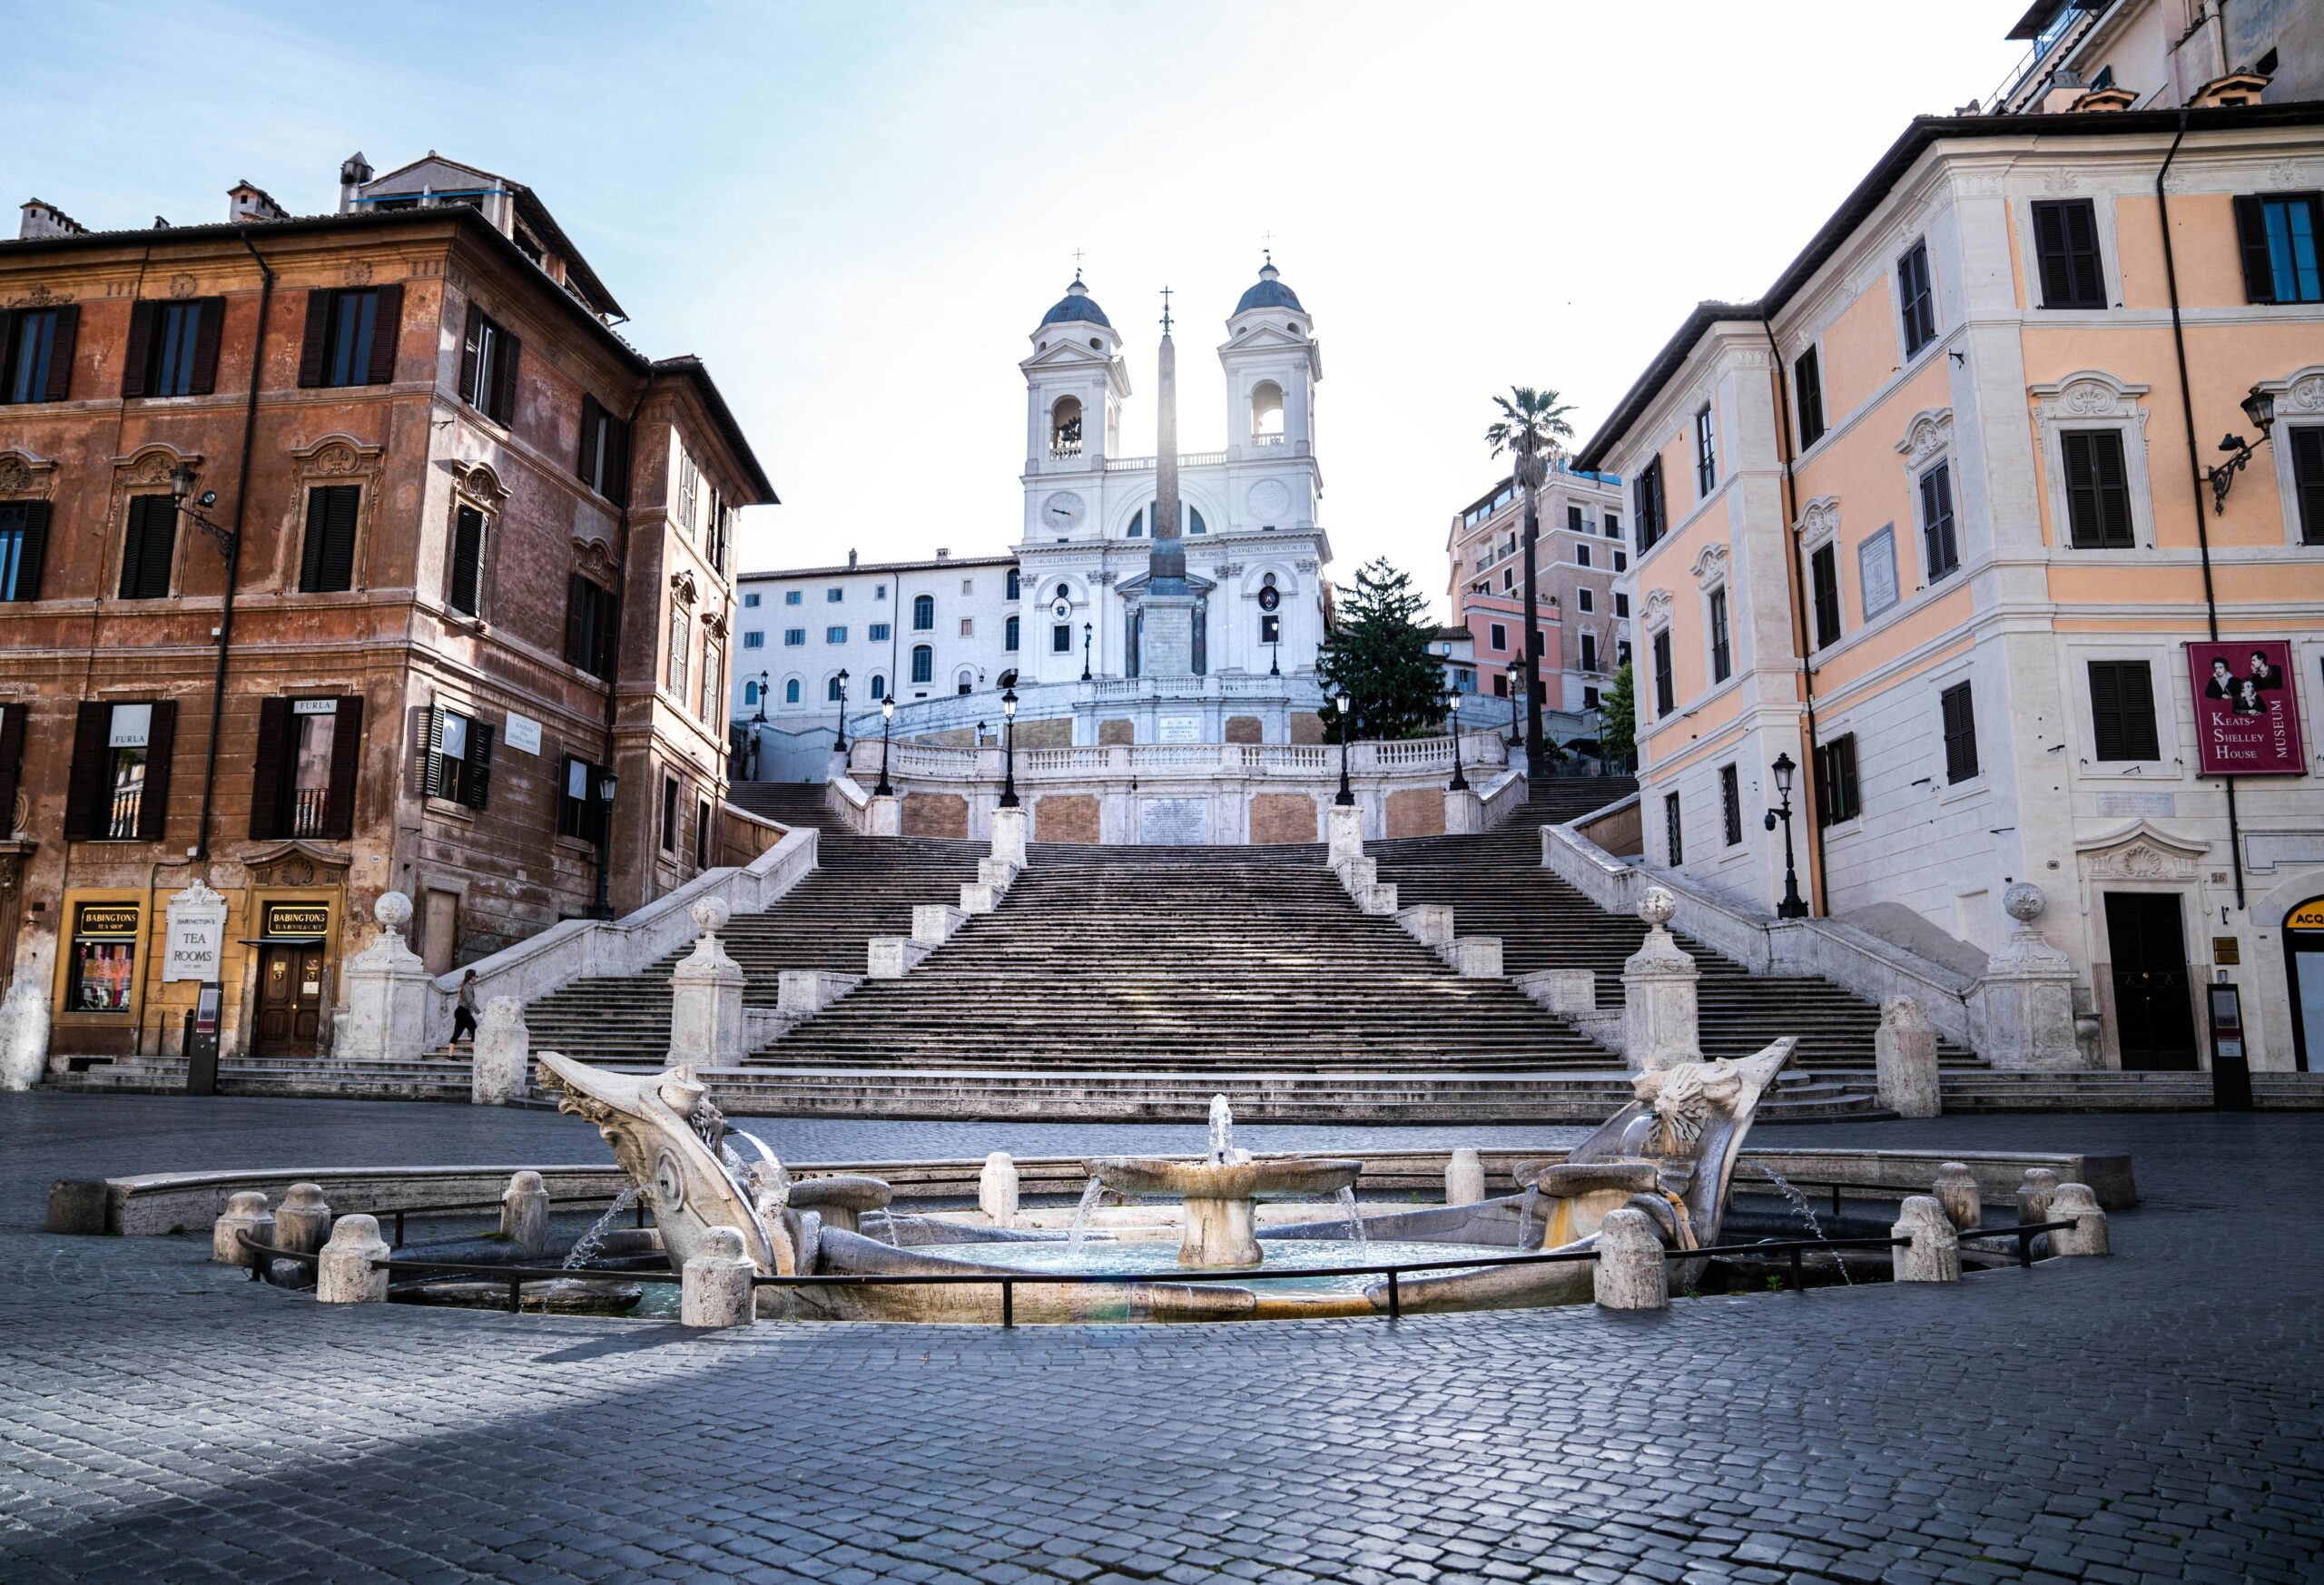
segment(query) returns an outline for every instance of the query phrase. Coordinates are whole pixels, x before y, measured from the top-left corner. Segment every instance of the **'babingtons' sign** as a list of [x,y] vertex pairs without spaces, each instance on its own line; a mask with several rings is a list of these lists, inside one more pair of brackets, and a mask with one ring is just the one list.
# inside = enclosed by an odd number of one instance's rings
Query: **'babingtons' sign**
[[2188,649],[2201,775],[2302,775],[2306,766],[2288,641],[2242,641],[2230,643],[2190,643]]

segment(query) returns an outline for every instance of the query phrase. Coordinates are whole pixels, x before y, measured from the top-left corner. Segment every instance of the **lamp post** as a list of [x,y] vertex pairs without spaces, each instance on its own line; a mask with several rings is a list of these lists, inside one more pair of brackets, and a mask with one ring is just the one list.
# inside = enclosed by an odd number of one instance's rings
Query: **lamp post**
[[1352,696],[1344,689],[1334,695],[1333,704],[1340,717],[1340,733],[1343,752],[1339,786],[1334,802],[1339,807],[1354,806],[1354,802],[1349,774],[1349,744],[1352,728]]
[[1013,724],[1019,701],[1012,686],[1004,689],[1001,701],[1004,716],[1005,761],[1004,788],[998,802],[1000,808],[1016,808],[1019,805],[1013,777]]
[[882,728],[882,753],[880,776],[874,790],[874,796],[892,796],[893,791],[889,780],[889,758],[892,719],[895,706],[891,694],[881,700]]
[[845,735],[845,714],[847,700],[847,684],[851,674],[843,668],[838,672],[835,681],[837,685],[839,708],[834,753],[844,756],[847,750]]
[[1765,813],[1765,828],[1773,830],[1780,818],[1785,838],[1785,893],[1777,911],[1780,919],[1807,918],[1809,911],[1797,888],[1791,822],[1792,812],[1790,796],[1797,768],[1787,753],[1780,753],[1770,766],[1778,793],[1779,805]]
[[1522,745],[1523,741],[1525,686],[1522,673],[1508,673],[1511,686],[1512,715],[1508,746],[1513,750]]
[[1084,667],[1080,680],[1085,681],[1092,680],[1090,659],[1091,644],[1094,634],[1094,625],[1091,622],[1084,621]]
[[1448,709],[1452,756],[1452,774],[1447,791],[1467,791],[1470,785],[1464,777],[1462,761],[1462,743],[1459,722],[1461,694],[1456,682],[1448,688]]
[[1280,631],[1278,626],[1274,636],[1270,640],[1270,676],[1280,676],[1279,666]]
[[1550,458],[1530,429],[1521,438],[1512,473],[1523,491],[1524,510],[1522,522],[1524,635],[1521,651],[1525,685],[1523,737],[1530,770],[1544,761],[1541,712],[1539,605],[1537,588],[1537,555],[1539,537],[1539,496],[1548,477]]
[[600,920],[611,920],[614,916],[608,895],[612,811],[617,788],[617,776],[609,767],[598,772],[596,786],[599,802],[598,848],[596,891],[591,916]]
[[758,687],[758,707],[754,721],[763,724],[766,719],[765,706],[771,677],[766,670],[762,670],[757,678]]
[[2250,463],[2258,445],[2268,443],[2275,419],[2275,397],[2254,385],[2240,404],[2247,418],[2260,431],[2260,441],[2245,442],[2240,436],[2230,432],[2221,439],[2220,449],[2232,454],[2227,461],[2207,471],[2207,477],[2214,497],[2215,516],[2221,514],[2235,475]]

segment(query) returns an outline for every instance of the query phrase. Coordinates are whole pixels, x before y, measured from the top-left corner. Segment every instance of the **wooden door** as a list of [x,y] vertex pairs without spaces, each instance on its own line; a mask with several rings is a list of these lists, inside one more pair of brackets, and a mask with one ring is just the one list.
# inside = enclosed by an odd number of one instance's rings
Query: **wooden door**
[[317,944],[305,946],[275,945],[263,948],[261,960],[255,1055],[311,1056],[316,1052],[322,1017],[324,949]]
[[2110,948],[2116,1029],[2123,1068],[2194,1070],[2199,1067],[2180,901],[2174,894],[2104,893]]

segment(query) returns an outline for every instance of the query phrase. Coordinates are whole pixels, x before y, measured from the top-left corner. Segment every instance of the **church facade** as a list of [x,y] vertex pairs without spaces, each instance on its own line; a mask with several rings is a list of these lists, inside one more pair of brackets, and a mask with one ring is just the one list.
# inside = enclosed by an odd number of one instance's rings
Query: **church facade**
[[[1027,418],[1020,532],[1006,554],[917,562],[744,574],[736,582],[744,602],[731,695],[739,737],[760,745],[765,775],[799,772],[834,738],[842,688],[850,736],[881,730],[880,700],[893,694],[896,734],[963,741],[999,730],[1002,678],[1015,673],[1020,743],[1313,740],[1316,656],[1327,626],[1329,539],[1319,520],[1322,481],[1314,430],[1322,359],[1312,317],[1270,262],[1235,304],[1216,349],[1228,439],[1220,451],[1182,455],[1177,447],[1175,350],[1167,313],[1159,359],[1157,455],[1123,456],[1122,415],[1133,395],[1118,330],[1078,277],[1039,320],[1023,362]],[[833,604],[831,589],[863,581],[879,623],[796,620]],[[902,581],[941,582],[941,603],[904,602]],[[888,580],[899,585],[888,601],[872,597]]]

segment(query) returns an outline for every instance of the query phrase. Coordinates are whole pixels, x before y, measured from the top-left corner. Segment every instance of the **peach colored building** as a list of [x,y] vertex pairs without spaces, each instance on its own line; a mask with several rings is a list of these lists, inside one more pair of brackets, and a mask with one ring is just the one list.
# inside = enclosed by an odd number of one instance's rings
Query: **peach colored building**
[[[1631,481],[1641,806],[1647,861],[1770,913],[1784,892],[1783,834],[1766,828],[1778,754],[1803,767],[1793,798],[1802,886],[1814,908],[1971,974],[2004,942],[2004,893],[2029,881],[2047,895],[2039,930],[2071,960],[2084,1060],[2102,1068],[2208,1067],[2211,983],[2236,987],[2254,1069],[2324,1067],[2324,104],[2243,104],[2230,84],[2186,113],[2123,111],[2103,96],[2074,113],[1915,120],[1759,301],[1699,305],[1576,459]],[[2282,654],[2254,708],[2306,743],[2285,774],[2204,775],[2198,751],[2213,707],[2190,676],[2191,647],[2213,639]],[[2204,475],[2233,456],[2223,431],[2259,443],[2219,508]],[[2242,404],[2254,391],[2273,398],[2272,428],[2259,430]]]
[[[1592,711],[1629,650],[1630,632],[1626,603],[1613,585],[1629,562],[1622,525],[1625,509],[1619,479],[1581,474],[1561,466],[1552,469],[1541,494],[1536,579],[1545,710]],[[1468,628],[1473,642],[1478,691],[1497,697],[1509,696],[1523,666],[1523,495],[1507,476],[1452,518],[1447,536],[1448,592],[1455,624]]]

